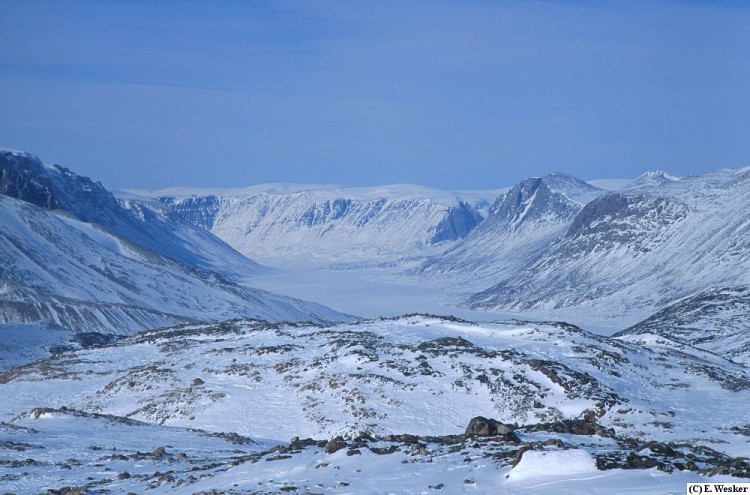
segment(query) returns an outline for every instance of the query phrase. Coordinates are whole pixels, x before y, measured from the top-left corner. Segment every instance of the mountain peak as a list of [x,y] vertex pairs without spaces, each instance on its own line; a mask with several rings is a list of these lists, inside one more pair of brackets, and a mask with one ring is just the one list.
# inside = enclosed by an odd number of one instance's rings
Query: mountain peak
[[631,189],[654,186],[658,187],[667,184],[679,181],[683,178],[660,170],[653,171],[649,171],[641,175],[623,189]]
[[0,156],[8,160],[10,157],[21,158],[35,162],[41,165],[42,163],[38,156],[26,151],[13,149],[4,147],[0,147]]

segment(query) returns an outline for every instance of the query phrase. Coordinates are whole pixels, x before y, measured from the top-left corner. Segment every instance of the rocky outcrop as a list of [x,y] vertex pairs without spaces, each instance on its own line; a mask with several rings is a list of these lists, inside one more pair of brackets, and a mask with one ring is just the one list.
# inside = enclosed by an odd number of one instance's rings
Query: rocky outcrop
[[513,433],[514,430],[512,426],[504,424],[494,419],[478,416],[471,419],[465,431],[465,436],[480,436],[484,437],[495,436],[504,436],[509,437],[511,435],[517,439]]

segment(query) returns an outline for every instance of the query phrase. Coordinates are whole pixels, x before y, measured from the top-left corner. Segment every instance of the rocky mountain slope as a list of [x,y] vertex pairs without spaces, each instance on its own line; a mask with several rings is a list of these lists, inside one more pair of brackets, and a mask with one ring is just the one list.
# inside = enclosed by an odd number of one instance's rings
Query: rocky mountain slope
[[244,280],[255,274],[265,272],[265,268],[240,254],[219,239],[192,225],[174,218],[168,219],[152,204],[144,205],[126,200],[121,202],[101,184],[58,165],[45,166],[38,157],[29,153],[0,149],[0,195],[13,197],[49,210],[63,210],[80,221],[102,227],[111,233],[141,248],[191,267],[216,271],[231,279]]
[[494,281],[510,276],[530,262],[564,234],[585,204],[607,192],[565,174],[551,174],[544,177],[526,179],[498,198],[490,209],[486,220],[466,237],[438,255],[432,257],[411,273],[419,275],[427,275],[433,280],[460,284],[465,287],[467,283],[477,286],[490,284]]
[[266,185],[239,190],[202,191],[198,190],[133,191],[159,200],[176,216],[212,232],[248,257],[272,263],[302,262],[359,266],[365,264],[394,264],[432,254],[470,233],[482,220],[482,212],[494,198],[488,199],[481,194],[444,192],[417,186],[399,185],[374,188],[341,188],[321,186]]
[[737,287],[711,288],[677,301],[641,322],[615,335],[616,336],[659,335],[683,342],[696,347],[710,351],[744,364],[750,364],[750,322],[747,318],[750,314],[750,287],[745,286]]
[[604,195],[588,203],[577,215],[565,234],[523,268],[469,299],[472,308],[547,312],[563,316],[589,314],[601,320],[613,319],[628,324],[633,324],[677,299],[712,286],[738,285],[750,282],[750,246],[746,242],[750,229],[750,215],[746,212],[750,199],[750,169],[726,170],[712,173]]

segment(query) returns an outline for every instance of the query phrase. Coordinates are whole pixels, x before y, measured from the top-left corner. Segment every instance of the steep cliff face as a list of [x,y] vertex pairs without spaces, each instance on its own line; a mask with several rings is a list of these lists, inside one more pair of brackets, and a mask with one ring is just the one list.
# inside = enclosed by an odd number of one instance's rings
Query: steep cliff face
[[221,210],[222,206],[222,198],[212,195],[201,197],[188,197],[179,199],[171,196],[166,196],[159,198],[166,207],[172,217],[180,218],[189,223],[206,230],[210,231],[213,227],[217,216]]
[[203,228],[207,228],[245,255],[271,263],[303,262],[348,264],[399,263],[434,254],[467,235],[482,222],[481,210],[487,199],[414,186],[388,186],[380,188],[341,188],[314,186],[300,187],[271,185],[252,188],[245,191],[231,191],[212,193],[195,190],[183,195],[162,194],[158,192],[148,193],[162,202],[170,213]]
[[17,198],[48,209],[56,209],[61,207],[53,190],[52,180],[46,176],[44,165],[36,156],[27,153],[0,151],[0,194]]
[[449,207],[444,218],[434,227],[432,236],[429,240],[429,244],[433,245],[462,239],[478,226],[483,220],[479,212],[464,201],[459,201],[458,205]]

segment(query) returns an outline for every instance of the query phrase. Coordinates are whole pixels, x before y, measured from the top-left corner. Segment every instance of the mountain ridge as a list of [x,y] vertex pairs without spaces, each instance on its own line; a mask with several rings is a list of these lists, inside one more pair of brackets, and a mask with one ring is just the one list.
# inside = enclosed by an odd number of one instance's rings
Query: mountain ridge
[[410,273],[438,279],[447,275],[451,275],[451,283],[470,284],[475,287],[493,277],[503,278],[522,268],[563,235],[579,211],[590,201],[606,192],[566,174],[555,173],[542,177],[529,178],[518,183],[494,202],[485,221],[466,237],[440,254],[432,257]]
[[[365,188],[329,188],[325,186],[304,186],[271,184],[230,191],[226,196],[219,190],[208,190],[209,194],[201,195],[200,190],[179,191],[188,195],[163,195],[158,191],[147,192],[148,196],[161,201],[172,214],[211,231],[245,255],[271,263],[299,262],[304,261],[332,265],[352,263],[401,263],[438,252],[444,244],[454,242],[469,233],[483,220],[482,214],[489,206],[489,201],[480,194],[447,192],[414,185],[396,185]],[[130,191],[129,194],[140,193],[144,191]]]
[[633,324],[675,300],[712,285],[747,284],[749,247],[742,240],[750,228],[745,206],[750,202],[746,187],[750,181],[750,171],[743,169],[736,171],[720,171],[661,184],[607,194],[589,203],[581,210],[565,235],[535,258],[529,265],[493,286],[470,297],[467,304],[474,308],[556,312],[561,318],[568,314],[597,313],[608,316],[598,321],[618,320],[625,326]]

